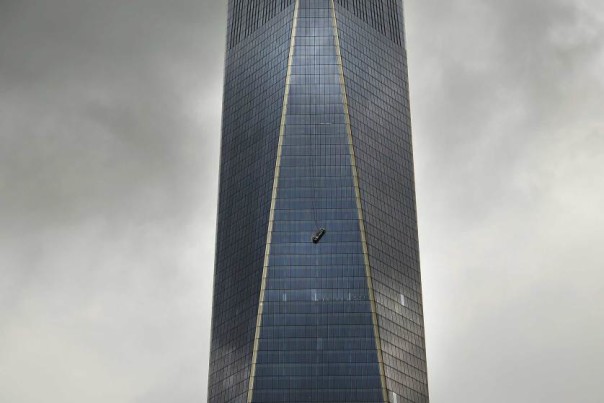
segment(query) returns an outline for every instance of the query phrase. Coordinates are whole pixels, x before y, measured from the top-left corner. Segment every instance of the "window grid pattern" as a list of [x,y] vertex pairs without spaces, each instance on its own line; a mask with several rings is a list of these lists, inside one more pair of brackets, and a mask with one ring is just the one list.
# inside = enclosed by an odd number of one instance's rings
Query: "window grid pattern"
[[[395,394],[400,402],[428,402],[428,395],[420,269],[418,252],[417,223],[406,58],[405,49],[382,39],[380,34],[366,25],[357,23],[357,17],[347,7],[337,6],[337,15],[340,40],[349,110],[363,210],[366,236],[379,324],[379,329],[388,389]],[[404,295],[404,306],[400,296]]]
[[399,13],[400,5],[399,0],[334,0],[339,6],[349,11],[355,16],[391,40],[398,45],[403,45],[403,38],[401,26],[402,17]]
[[[347,131],[331,7],[329,0],[300,0],[291,73],[273,224],[252,397],[254,403],[283,402],[353,402],[374,403],[383,402],[382,389],[365,267]],[[310,239],[319,228],[326,228],[326,235],[315,245]]]
[[[299,0],[299,27],[295,44],[281,157],[277,154],[292,30],[294,0],[230,0],[225,79],[210,372],[208,401],[246,403],[249,395],[256,402],[383,402],[377,350],[379,341],[390,402],[428,402],[428,396],[414,182],[404,30],[401,0],[335,0],[342,66],[338,65],[329,0]],[[367,256],[363,251],[339,69],[343,68],[363,216]],[[277,160],[280,164],[262,311],[258,309]],[[364,258],[370,262],[379,340],[375,336]],[[317,245],[309,239],[320,226],[328,231]],[[254,372],[252,366],[256,334],[258,339]]]
[[212,403],[246,402],[257,314],[275,163],[290,41],[293,7],[284,10],[280,18],[273,18],[246,39],[246,46],[236,47],[227,52],[225,71],[220,177],[211,344],[210,369],[207,400]]
[[228,28],[228,36],[227,40],[228,48],[230,49],[236,46],[243,40],[250,36],[258,29],[285,10],[292,6],[295,0],[230,0],[229,6],[231,10]]

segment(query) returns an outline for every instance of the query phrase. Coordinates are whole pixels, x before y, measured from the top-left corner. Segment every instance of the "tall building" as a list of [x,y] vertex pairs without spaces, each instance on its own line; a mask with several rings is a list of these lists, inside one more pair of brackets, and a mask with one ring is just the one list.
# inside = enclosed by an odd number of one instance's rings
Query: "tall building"
[[246,402],[428,402],[428,396],[410,117],[402,0],[229,0],[214,294],[208,402]]

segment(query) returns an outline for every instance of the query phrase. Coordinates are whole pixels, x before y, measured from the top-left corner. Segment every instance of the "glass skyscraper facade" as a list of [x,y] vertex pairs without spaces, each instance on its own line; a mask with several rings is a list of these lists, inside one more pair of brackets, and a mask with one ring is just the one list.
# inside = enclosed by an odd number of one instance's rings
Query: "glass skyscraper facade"
[[229,10],[224,97],[211,353],[208,402],[429,402],[427,381],[407,73],[402,7],[401,0],[229,0]]

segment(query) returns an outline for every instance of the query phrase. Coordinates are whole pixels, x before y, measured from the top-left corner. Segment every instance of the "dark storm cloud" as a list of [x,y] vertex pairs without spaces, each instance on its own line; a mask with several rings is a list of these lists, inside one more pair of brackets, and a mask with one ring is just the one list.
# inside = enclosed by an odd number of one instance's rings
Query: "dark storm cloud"
[[[512,191],[504,179],[526,159],[544,145],[557,144],[565,135],[561,126],[573,125],[587,117],[598,120],[602,83],[597,67],[604,39],[598,21],[588,10],[566,2],[499,2],[467,1],[462,3],[423,2],[421,6],[409,5],[409,9],[425,6],[427,13],[421,13],[421,26],[437,26],[436,31],[419,40],[419,46],[410,45],[412,69],[419,62],[418,72],[425,83],[412,83],[418,90],[415,98],[420,128],[439,135],[430,138],[432,148],[439,152],[433,156],[444,171],[436,174],[459,174],[476,180],[481,190],[476,192],[477,201],[474,208],[494,208],[501,192]],[[461,170],[445,169],[447,164],[462,163]],[[429,98],[423,95],[427,91],[439,93],[437,98]],[[492,203],[483,203],[490,194]],[[418,85],[430,86],[423,90]],[[462,178],[449,178],[456,182]],[[417,104],[426,101],[431,105]],[[470,215],[476,217],[476,210]]]
[[604,7],[597,1],[440,1],[407,2],[410,62],[427,331],[432,400],[436,402],[599,402],[601,398],[597,384],[604,357],[599,340],[604,331],[601,309],[604,305],[602,263],[599,245],[604,241],[604,215],[600,206],[604,204],[604,78]]
[[220,106],[225,6],[195,1],[50,1],[5,1],[0,3],[0,266],[2,281],[0,285],[0,402],[119,402],[158,401],[189,402],[204,397],[207,372],[209,315]]
[[[47,217],[34,216],[34,224],[46,219],[63,221],[62,214],[73,215],[88,207],[119,213],[130,194],[169,183],[174,192],[191,192],[192,187],[181,171],[199,168],[190,165],[215,154],[216,137],[209,132],[215,128],[218,106],[213,107],[212,128],[200,124],[206,113],[201,107],[207,98],[219,96],[220,56],[222,52],[220,29],[204,27],[204,22],[211,22],[198,2],[181,2],[180,7],[168,7],[159,2],[79,1],[25,2],[9,3],[0,37],[2,53],[1,71],[5,146],[2,150],[3,173],[16,175],[7,179],[11,187],[5,207],[28,210]],[[174,194],[175,203],[192,203],[191,196]],[[203,59],[207,65],[198,65]]]
[[[223,1],[95,0],[0,0],[0,402],[97,402],[136,403],[205,401],[208,361],[211,281],[226,7]],[[601,112],[604,104],[604,9],[599,0],[408,1],[406,6],[431,393],[433,402],[600,402],[599,373],[604,364],[600,338],[604,331],[601,245],[604,241],[604,119]]]

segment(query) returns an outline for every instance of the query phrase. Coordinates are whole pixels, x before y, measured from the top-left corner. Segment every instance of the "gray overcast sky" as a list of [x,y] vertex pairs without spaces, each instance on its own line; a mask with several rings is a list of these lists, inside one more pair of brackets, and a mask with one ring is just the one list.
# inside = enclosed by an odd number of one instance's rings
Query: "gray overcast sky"
[[[206,401],[223,58],[226,14],[225,1],[193,0],[0,0],[0,403],[184,403]],[[435,403],[601,403],[604,356],[604,3],[600,0],[406,0],[406,6],[431,399]]]

